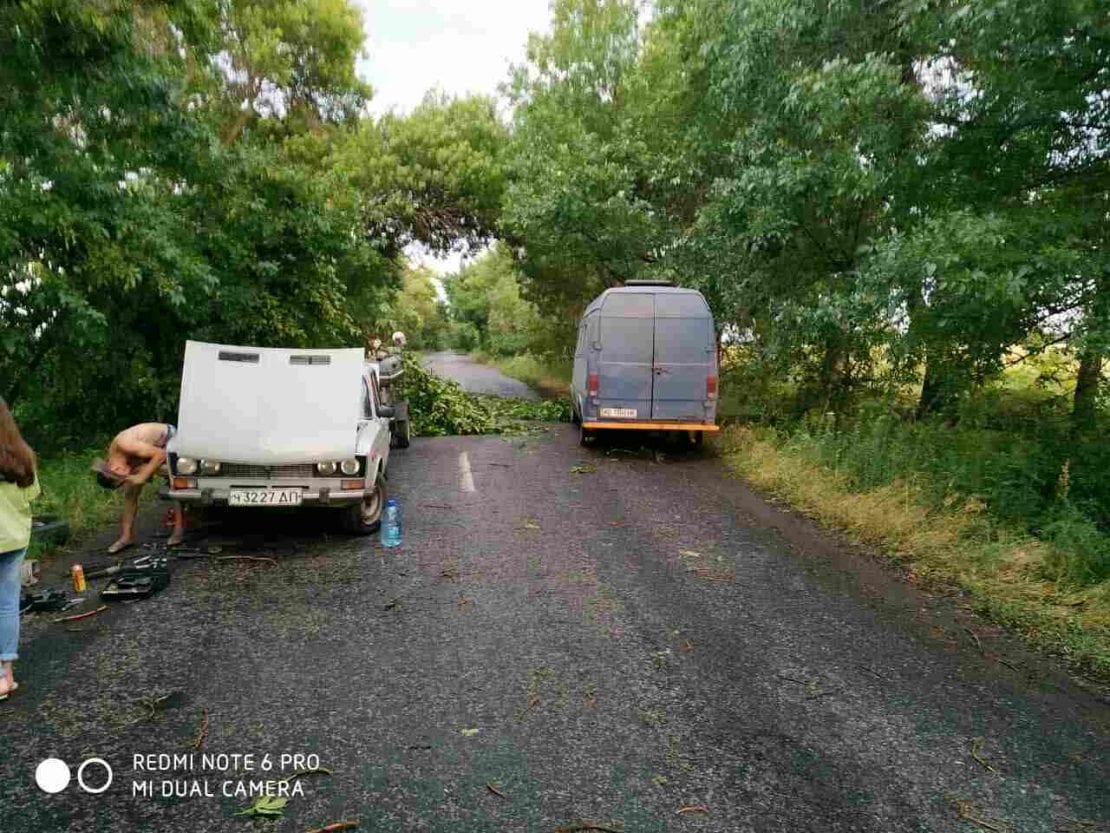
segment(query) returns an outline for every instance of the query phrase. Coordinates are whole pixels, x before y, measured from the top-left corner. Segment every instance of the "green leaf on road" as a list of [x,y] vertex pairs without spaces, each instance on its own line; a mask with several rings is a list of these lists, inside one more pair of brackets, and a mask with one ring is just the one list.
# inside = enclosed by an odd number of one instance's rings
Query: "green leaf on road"
[[288,802],[288,798],[280,797],[272,797],[262,796],[256,800],[252,806],[235,814],[237,816],[258,817],[275,818],[283,816],[285,806]]

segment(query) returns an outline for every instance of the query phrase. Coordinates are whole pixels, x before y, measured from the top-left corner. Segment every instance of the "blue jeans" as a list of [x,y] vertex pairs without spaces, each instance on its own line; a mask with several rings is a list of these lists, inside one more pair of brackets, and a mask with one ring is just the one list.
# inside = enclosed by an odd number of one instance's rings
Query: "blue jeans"
[[0,661],[14,661],[17,657],[20,621],[19,608],[21,585],[21,572],[20,567],[26,548],[0,554]]

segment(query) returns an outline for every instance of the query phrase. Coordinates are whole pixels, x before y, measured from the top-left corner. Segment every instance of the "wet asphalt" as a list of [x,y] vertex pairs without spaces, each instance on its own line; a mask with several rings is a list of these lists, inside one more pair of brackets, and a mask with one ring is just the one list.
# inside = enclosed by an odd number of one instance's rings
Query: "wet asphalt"
[[436,374],[455,380],[464,390],[474,393],[537,401],[541,398],[538,393],[521,381],[505,376],[493,367],[476,362],[467,355],[449,351],[424,354],[422,361],[425,366]]
[[[393,457],[389,487],[405,511],[405,543],[397,550],[336,534],[328,516],[260,513],[191,528],[189,546],[214,555],[174,561],[171,586],[156,597],[66,625],[39,615],[25,621],[19,692],[0,708],[0,831],[268,831],[298,833],[357,818],[363,831],[997,831],[1033,833],[1106,831],[1110,822],[1110,704],[1099,690],[1080,684],[970,615],[957,597],[929,597],[871,557],[841,545],[732,480],[712,455],[614,445],[583,451],[568,425],[550,425],[529,436],[420,439]],[[108,792],[44,794],[34,784],[34,767],[49,755],[75,765],[95,755],[114,767]],[[234,815],[253,802],[234,795],[235,785],[285,778],[312,761],[280,761],[299,752],[331,771],[301,777],[302,789],[273,821]],[[195,753],[174,772],[137,770],[134,755]],[[199,754],[255,755],[251,771],[225,772]],[[212,791],[213,796],[162,797],[175,789]],[[103,772],[92,764],[85,779],[98,787]],[[153,782],[153,797],[135,793],[143,782]]]

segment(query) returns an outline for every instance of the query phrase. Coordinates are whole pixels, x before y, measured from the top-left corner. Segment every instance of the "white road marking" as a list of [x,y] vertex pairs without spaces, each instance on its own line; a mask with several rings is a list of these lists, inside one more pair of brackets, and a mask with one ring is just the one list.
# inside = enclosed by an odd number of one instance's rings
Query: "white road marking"
[[460,452],[458,461],[460,473],[460,487],[463,492],[475,492],[476,490],[471,469],[469,458],[467,452]]

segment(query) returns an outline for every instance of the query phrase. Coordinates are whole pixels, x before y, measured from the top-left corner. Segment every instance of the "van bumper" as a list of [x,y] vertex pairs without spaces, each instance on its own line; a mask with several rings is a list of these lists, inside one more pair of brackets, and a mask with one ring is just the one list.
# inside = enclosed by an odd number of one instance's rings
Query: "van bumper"
[[583,421],[583,427],[591,430],[600,429],[631,430],[679,431],[716,432],[720,430],[719,426],[713,423],[684,422],[663,420],[659,421],[643,420],[615,421],[591,421],[587,419]]

